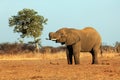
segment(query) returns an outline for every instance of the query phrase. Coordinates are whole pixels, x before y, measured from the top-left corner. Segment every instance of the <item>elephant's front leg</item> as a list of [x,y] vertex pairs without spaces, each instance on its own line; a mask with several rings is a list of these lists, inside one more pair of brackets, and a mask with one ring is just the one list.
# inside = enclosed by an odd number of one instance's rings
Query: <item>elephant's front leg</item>
[[73,45],[73,50],[74,60],[75,64],[80,64],[79,56],[80,54],[80,43],[76,43],[78,44]]
[[73,62],[72,61],[73,51],[71,46],[67,46],[67,48],[66,52],[68,64],[72,64]]

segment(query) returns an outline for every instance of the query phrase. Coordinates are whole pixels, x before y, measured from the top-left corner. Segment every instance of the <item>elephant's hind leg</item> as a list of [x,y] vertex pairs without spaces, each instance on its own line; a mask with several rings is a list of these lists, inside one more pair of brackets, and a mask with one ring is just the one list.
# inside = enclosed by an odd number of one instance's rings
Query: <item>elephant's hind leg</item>
[[92,64],[98,64],[98,50],[96,49],[92,49],[91,53],[92,55]]

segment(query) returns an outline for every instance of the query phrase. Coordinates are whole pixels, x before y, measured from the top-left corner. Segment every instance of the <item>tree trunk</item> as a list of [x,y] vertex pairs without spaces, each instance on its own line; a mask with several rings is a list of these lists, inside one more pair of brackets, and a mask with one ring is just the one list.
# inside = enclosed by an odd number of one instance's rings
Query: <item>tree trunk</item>
[[39,52],[39,47],[38,43],[35,43],[35,52],[39,53],[37,52]]

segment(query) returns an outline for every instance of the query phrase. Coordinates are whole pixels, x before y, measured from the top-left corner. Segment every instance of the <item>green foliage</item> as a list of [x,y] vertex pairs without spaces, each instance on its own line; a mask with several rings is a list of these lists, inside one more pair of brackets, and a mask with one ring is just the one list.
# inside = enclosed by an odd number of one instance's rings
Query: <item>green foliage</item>
[[38,15],[38,13],[32,9],[26,9],[26,8],[18,12],[18,14],[9,18],[9,25],[10,27],[14,27],[14,32],[21,33],[20,37],[22,38],[27,37],[33,37],[35,41],[39,36],[40,36],[43,29],[43,24],[47,24],[46,23],[48,19],[46,19],[42,16]]

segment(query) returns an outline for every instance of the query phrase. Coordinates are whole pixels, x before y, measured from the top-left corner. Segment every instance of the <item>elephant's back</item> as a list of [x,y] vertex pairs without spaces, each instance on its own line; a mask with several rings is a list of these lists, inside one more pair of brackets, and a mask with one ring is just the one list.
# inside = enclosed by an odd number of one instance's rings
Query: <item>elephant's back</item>
[[95,36],[93,37],[97,36],[98,37],[99,36],[100,38],[100,35],[97,31],[97,30],[91,27],[87,27],[82,30],[81,31],[83,32],[84,36],[86,35],[88,37],[92,37]]
[[85,31],[96,31],[97,33],[96,29],[95,29],[92,27],[86,27],[82,29]]
[[82,31],[81,29],[82,35],[82,42],[81,46],[83,50],[84,52],[84,50],[88,51],[92,49],[95,45],[98,45],[98,47],[101,43],[101,39],[100,35],[94,28],[90,27],[88,27],[84,28]]

